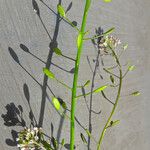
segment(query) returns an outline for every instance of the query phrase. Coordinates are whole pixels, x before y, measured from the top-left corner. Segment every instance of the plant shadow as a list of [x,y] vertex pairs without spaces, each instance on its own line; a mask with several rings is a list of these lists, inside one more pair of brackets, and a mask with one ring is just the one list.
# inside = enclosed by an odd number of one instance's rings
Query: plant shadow
[[[33,111],[30,100],[30,96],[28,84],[24,83],[23,87],[24,95],[27,101],[29,108],[29,112],[30,126],[36,127],[35,126],[41,127],[43,126],[44,116],[45,111],[46,99],[52,104],[51,100],[47,92],[47,88],[50,91],[53,96],[55,96],[54,92],[48,84],[48,76],[44,75],[42,84],[23,66],[19,59],[19,58],[13,48],[9,47],[8,46],[8,50],[10,55],[13,59],[30,77],[40,86],[42,93],[39,116],[38,120],[36,118]],[[61,18],[59,14],[54,12],[45,2],[41,1],[39,2],[44,4],[45,6],[49,8],[54,15],[56,15],[56,19],[54,32],[52,36],[49,33],[42,19],[40,11],[38,4],[36,0],[32,0],[32,3],[33,9],[39,18],[44,29],[48,36],[50,41],[49,46],[49,50],[46,61],[40,58],[30,51],[28,47],[22,43],[20,43],[20,49],[29,54],[41,62],[42,62],[45,68],[50,69],[52,65],[56,67],[62,71],[64,71],[67,73],[74,74],[74,68],[69,69],[71,70],[66,70],[66,69],[52,62],[52,58],[54,53],[53,49],[58,47],[58,43],[57,40],[59,32],[60,24],[62,20],[66,22],[67,23],[64,19]],[[23,108],[21,105],[17,106],[13,103],[9,103],[11,104],[7,104],[5,108],[6,108],[7,112],[6,114],[2,114],[2,117],[4,121],[4,125],[8,127],[13,126],[17,126],[26,127],[26,122],[24,118],[23,117]],[[6,139],[6,143],[10,146],[16,146],[17,142],[16,143],[17,131],[13,130],[12,129],[11,135],[12,133],[12,139]],[[56,137],[58,142],[59,142],[61,135],[61,131],[63,126],[64,120],[64,116],[62,116],[58,113],[60,116],[59,126],[58,128]],[[62,53],[62,57],[71,61],[75,61],[75,59],[69,57],[63,54]],[[70,10],[72,6],[72,1],[68,6],[66,13]],[[58,0],[58,4],[62,4],[62,0]],[[73,25],[77,25],[77,21],[73,21]],[[64,114],[67,113],[65,109]],[[53,132],[52,129],[51,132]],[[54,136],[53,134],[52,137]]]

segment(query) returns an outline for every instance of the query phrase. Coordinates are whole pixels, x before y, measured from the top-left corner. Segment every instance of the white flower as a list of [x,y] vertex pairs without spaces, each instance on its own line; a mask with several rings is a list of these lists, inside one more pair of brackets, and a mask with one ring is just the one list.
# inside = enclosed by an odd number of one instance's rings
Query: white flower
[[16,145],[22,149],[20,150],[34,150],[35,148],[35,144],[34,142],[39,140],[40,137],[38,136],[41,136],[42,132],[41,134],[40,130],[41,132],[41,128],[34,127],[33,129],[29,128],[24,128],[24,130],[23,130],[18,134],[18,138],[15,140],[18,141],[18,145]]
[[39,137],[37,136],[35,136],[35,141],[38,141],[39,139]]

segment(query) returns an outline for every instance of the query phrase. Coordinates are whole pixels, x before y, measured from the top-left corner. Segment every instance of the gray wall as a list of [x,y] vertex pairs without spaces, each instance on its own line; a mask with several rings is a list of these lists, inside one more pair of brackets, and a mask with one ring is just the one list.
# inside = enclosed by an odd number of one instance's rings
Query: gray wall
[[[44,3],[37,0],[40,12],[39,17],[33,10],[32,0],[0,0],[0,96],[0,113],[2,117],[0,119],[1,124],[0,135],[0,145],[2,150],[11,149],[16,149],[14,140],[15,134],[22,129],[23,123],[19,123],[18,119],[17,108],[19,104],[23,109],[23,118],[28,127],[31,122],[29,115],[31,109],[36,119],[43,127],[45,132],[50,135],[53,125],[53,136],[60,140],[64,137],[69,144],[69,120],[61,118],[60,116],[51,105],[51,98],[53,94],[63,99],[70,109],[70,92],[55,81],[49,80],[42,74],[42,69],[46,64],[56,74],[57,78],[65,81],[68,85],[72,86],[73,75],[71,71],[74,66],[74,61],[66,58],[59,57],[51,53],[49,46],[51,38],[58,43],[58,47],[62,49],[63,54],[71,58],[75,58],[76,51],[75,40],[77,34],[75,30],[63,20],[59,24],[57,21],[56,8],[58,1],[50,0],[44,0]],[[121,124],[108,130],[102,144],[103,150],[150,150],[150,121],[149,117],[150,109],[149,110],[150,103],[149,99],[150,95],[149,89],[150,57],[149,49],[150,37],[150,8],[150,0],[121,0],[123,1],[115,0],[109,4],[104,3],[100,0],[93,0],[88,18],[87,29],[91,30],[90,36],[95,34],[95,28],[102,27],[105,31],[112,27],[116,27],[115,35],[120,38],[122,42],[129,43],[129,48],[121,59],[124,65],[129,59],[131,63],[136,65],[136,70],[132,72],[125,78],[122,92],[122,96],[116,113],[113,118],[121,120]],[[99,94],[95,94],[92,99],[92,109],[97,112],[101,111],[100,115],[92,113],[90,121],[92,124],[92,133],[97,140],[108,115],[111,111],[112,105]],[[93,59],[95,60],[97,56],[97,52],[92,43],[88,40],[85,44],[81,62],[80,75],[79,79],[82,84],[88,79],[92,80],[93,75],[92,71],[95,66]],[[77,103],[76,117],[82,125],[76,124],[76,150],[87,149],[82,143],[80,139],[80,132],[84,132],[81,125],[87,128],[89,127],[89,113],[84,99],[80,99]],[[81,19],[81,15],[83,11],[84,3],[80,0],[74,0],[72,7],[68,13],[68,17],[78,22],[78,27],[80,27]],[[101,59],[100,57],[99,66],[94,79],[94,86],[95,88],[108,82],[108,78],[102,70]],[[127,95],[135,90],[140,90],[142,94],[138,97],[132,97]],[[63,7],[67,8],[71,1],[69,0],[62,0]],[[105,90],[111,98],[114,99],[114,93],[111,89]],[[105,65],[110,66],[112,61],[105,57]],[[95,143],[91,140],[91,150],[96,150]],[[87,104],[90,105],[90,97],[87,97]],[[90,61],[91,69],[87,60],[87,55]],[[100,79],[100,74],[104,76],[104,80]],[[26,48],[27,47],[29,52],[22,51]],[[91,87],[85,90],[89,91]],[[49,88],[45,85],[48,84]],[[22,49],[20,46],[22,43]],[[41,109],[42,102],[42,111]]]

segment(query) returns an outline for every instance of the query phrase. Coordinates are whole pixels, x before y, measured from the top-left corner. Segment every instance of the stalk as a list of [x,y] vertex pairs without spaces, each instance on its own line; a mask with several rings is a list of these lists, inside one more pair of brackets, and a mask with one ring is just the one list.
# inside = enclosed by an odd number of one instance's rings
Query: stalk
[[80,58],[82,50],[83,44],[83,38],[85,30],[86,23],[88,11],[90,6],[91,0],[86,0],[85,8],[84,9],[84,13],[83,15],[81,28],[79,32],[78,37],[79,35],[81,36],[81,40],[79,45],[77,45],[78,48],[76,57],[75,66],[75,70],[73,82],[72,94],[71,109],[71,114],[70,129],[70,150],[74,150],[74,146],[75,130],[75,114],[76,98],[77,84],[78,78],[78,74],[80,62]]
[[117,107],[121,92],[122,84],[123,77],[122,73],[122,69],[120,64],[119,59],[117,55],[114,50],[110,47],[109,47],[114,55],[114,56],[119,67],[119,74],[120,72],[119,79],[119,85],[117,95],[116,100],[110,115],[102,131],[99,141],[98,140],[97,150],[100,150],[101,148],[101,144],[107,128],[109,125],[111,121],[111,119],[115,112],[116,108]]

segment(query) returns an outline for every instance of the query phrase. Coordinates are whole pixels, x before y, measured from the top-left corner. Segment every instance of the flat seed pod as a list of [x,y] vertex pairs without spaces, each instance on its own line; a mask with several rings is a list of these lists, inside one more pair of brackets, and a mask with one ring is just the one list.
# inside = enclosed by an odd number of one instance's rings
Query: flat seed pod
[[83,142],[83,143],[87,144],[87,141],[85,137],[81,132],[80,135],[80,136]]
[[126,43],[123,47],[124,51],[125,50],[128,48],[128,44]]
[[138,91],[136,91],[130,94],[133,96],[139,96],[140,94],[140,92]]
[[90,80],[86,81],[86,83],[84,85],[84,87],[88,86],[90,84]]
[[93,91],[95,93],[101,92],[102,91],[108,87],[105,85],[103,86],[102,86]]
[[56,109],[56,110],[60,110],[60,104],[59,100],[55,97],[54,98],[53,96],[52,101],[53,104]]
[[62,17],[66,17],[66,14],[64,9],[61,5],[57,5],[57,9],[59,13],[61,16]]
[[117,121],[112,121],[110,122],[110,126],[114,126],[119,124],[120,122],[120,120],[115,120]]
[[65,145],[65,141],[66,140],[62,139],[61,144],[63,147]]
[[111,74],[110,76],[110,79],[113,84],[114,84],[114,78]]
[[56,78],[55,77],[55,76],[51,71],[46,68],[43,68],[43,71],[45,75],[52,79]]
[[133,71],[135,68],[135,66],[133,65],[131,66],[129,66],[128,69],[129,71]]
[[53,51],[58,55],[62,55],[62,53],[60,49],[58,48],[53,48]]
[[112,1],[113,0],[102,0],[107,3],[108,3]]

